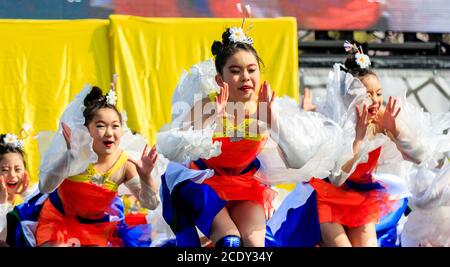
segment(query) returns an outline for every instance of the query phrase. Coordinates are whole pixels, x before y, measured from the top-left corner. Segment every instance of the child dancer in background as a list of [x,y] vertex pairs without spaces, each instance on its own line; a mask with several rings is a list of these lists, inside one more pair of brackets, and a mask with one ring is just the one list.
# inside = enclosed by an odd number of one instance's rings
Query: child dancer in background
[[[44,155],[40,167],[40,175],[39,188],[42,193],[49,193],[49,197],[44,203],[39,216],[36,232],[36,246],[69,246],[73,245],[88,246],[123,246],[130,242],[129,237],[123,231],[123,222],[117,218],[122,215],[118,211],[114,210],[118,186],[123,182],[145,208],[155,209],[159,202],[157,195],[158,186],[151,173],[155,168],[157,157],[156,148],[150,149],[146,144],[140,158],[134,159],[127,154],[121,146],[121,142],[125,142],[129,138],[137,138],[125,130],[122,116],[115,107],[116,98],[115,91],[111,90],[105,97],[98,87],[86,87],[67,108],[61,119],[62,132],[56,134]],[[134,147],[134,152],[142,150],[142,144],[146,142],[140,139],[140,146]],[[41,134],[41,145],[45,143],[45,134]],[[150,240],[142,240],[148,245]]]
[[25,197],[29,192],[28,188],[29,178],[26,167],[25,156],[25,152],[23,148],[23,140],[19,139],[15,134],[7,133],[9,134],[0,134],[0,246],[6,245],[7,229],[7,213],[13,210],[14,206],[19,204],[22,200],[21,198]]

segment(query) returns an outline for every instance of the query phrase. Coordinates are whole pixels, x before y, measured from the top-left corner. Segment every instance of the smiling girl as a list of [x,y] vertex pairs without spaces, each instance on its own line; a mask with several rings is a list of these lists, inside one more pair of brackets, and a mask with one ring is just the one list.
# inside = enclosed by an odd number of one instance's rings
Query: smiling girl
[[22,146],[22,140],[18,140],[16,135],[12,134],[1,134],[0,137],[0,243],[6,241],[6,214],[13,209],[15,205],[19,204],[20,198],[27,190],[29,180],[25,160],[25,153]]
[[150,149],[146,144],[140,159],[135,160],[128,155],[120,145],[125,131],[122,116],[115,107],[116,98],[115,91],[111,90],[105,97],[98,87],[86,87],[68,107],[61,118],[62,132],[55,136],[41,163],[40,172],[39,188],[42,193],[49,193],[49,198],[45,201],[39,216],[36,232],[36,246],[125,246],[125,238],[123,234],[124,224],[118,219],[121,213],[114,209],[118,186],[124,183],[145,208],[155,209],[159,202],[157,196],[157,186],[151,174],[156,164],[157,156],[155,148]]

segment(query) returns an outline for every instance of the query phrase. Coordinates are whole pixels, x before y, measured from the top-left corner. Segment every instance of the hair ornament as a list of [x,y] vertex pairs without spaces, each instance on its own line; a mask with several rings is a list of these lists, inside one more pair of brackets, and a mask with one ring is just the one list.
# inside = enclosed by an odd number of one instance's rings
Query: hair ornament
[[369,55],[364,54],[363,50],[361,46],[359,48],[355,45],[357,44],[351,44],[350,42],[346,41],[344,43],[344,48],[346,52],[355,54],[355,60],[361,69],[365,69],[368,68],[371,63],[370,58],[367,56]]
[[119,75],[115,74],[113,76],[113,81],[111,84],[111,88],[107,94],[106,96],[106,100],[107,104],[114,105],[116,105],[117,99],[116,91],[115,90],[117,82],[117,78],[118,76]]

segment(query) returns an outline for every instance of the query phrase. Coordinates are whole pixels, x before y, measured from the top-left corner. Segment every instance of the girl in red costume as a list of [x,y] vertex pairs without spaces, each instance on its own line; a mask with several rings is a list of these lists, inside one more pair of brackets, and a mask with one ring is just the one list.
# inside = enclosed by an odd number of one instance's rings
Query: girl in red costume
[[[383,104],[383,91],[377,75],[369,68],[370,58],[354,45],[346,43],[346,48],[352,53],[343,66],[344,72],[336,64],[334,73],[335,85],[339,85],[339,80],[345,85],[337,94],[341,101],[328,102],[328,106],[322,112],[338,109],[341,103],[347,103],[348,111],[335,118],[345,130],[352,132],[351,158],[332,173],[329,180],[325,179],[312,179],[310,183],[317,193],[317,205],[323,246],[377,246],[376,225],[382,216],[392,211],[397,200],[408,195],[406,183],[399,183],[392,179],[386,179],[390,176],[375,175],[376,171],[395,173],[393,166],[384,166],[382,171],[378,169],[379,162],[385,163],[401,163],[405,160],[418,164],[422,163],[430,154],[432,145],[422,128],[414,127],[414,120],[420,121],[424,114],[404,99],[395,99],[390,96],[385,107]],[[351,125],[350,121],[354,121],[354,129]],[[351,94],[355,98],[350,102]],[[330,114],[338,114],[335,112],[328,112]],[[402,178],[400,173],[397,178]]]
[[[273,208],[273,201],[276,193],[269,185],[291,178],[291,181],[311,176],[299,175],[299,171],[307,169],[309,174],[326,177],[334,162],[326,156],[322,160],[318,160],[324,153],[335,155],[329,144],[339,140],[339,128],[333,125],[325,123],[325,119],[317,114],[301,114],[294,100],[276,99],[267,82],[260,83],[260,73],[261,61],[253,45],[253,40],[244,34],[244,28],[232,27],[223,32],[221,41],[214,41],[211,49],[216,61],[211,60],[192,66],[190,74],[184,73],[177,87],[173,100],[173,116],[171,128],[158,134],[158,151],[171,160],[162,179],[163,213],[164,217],[175,233],[178,246],[200,246],[196,227],[217,246],[235,247],[244,246],[266,246],[266,222]],[[297,169],[289,175],[287,170]]]
[[[127,240],[122,231],[124,227],[118,212],[114,210],[118,186],[124,183],[146,208],[155,209],[158,204],[157,187],[151,173],[156,164],[157,154],[155,148],[150,149],[146,145],[140,159],[132,159],[121,144],[121,140],[129,144],[130,138],[135,138],[125,126],[122,116],[115,107],[116,98],[115,91],[111,90],[105,97],[98,87],[88,87],[84,89],[68,107],[61,118],[62,132],[55,135],[41,162],[39,188],[42,193],[49,193],[49,197],[44,203],[38,219],[36,231],[36,246],[124,246]],[[46,136],[41,133],[40,140],[42,145]]]

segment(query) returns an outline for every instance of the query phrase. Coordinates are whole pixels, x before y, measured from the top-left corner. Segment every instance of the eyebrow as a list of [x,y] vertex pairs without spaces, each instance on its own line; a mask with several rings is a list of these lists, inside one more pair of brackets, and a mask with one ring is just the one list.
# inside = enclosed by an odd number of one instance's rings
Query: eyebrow
[[[228,67],[231,69],[232,68],[241,68],[241,66],[236,65],[232,65]],[[247,65],[247,67],[257,66],[258,65],[254,63],[250,63],[252,64]]]
[[[102,123],[106,124],[106,122],[102,120],[99,120],[94,123]],[[120,121],[116,120],[111,123],[120,123]]]

